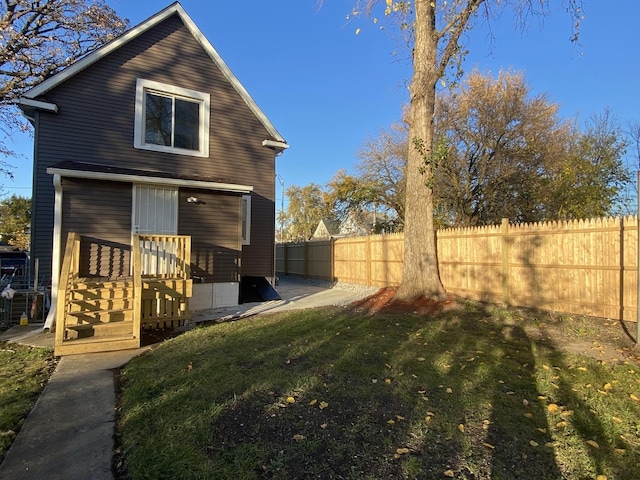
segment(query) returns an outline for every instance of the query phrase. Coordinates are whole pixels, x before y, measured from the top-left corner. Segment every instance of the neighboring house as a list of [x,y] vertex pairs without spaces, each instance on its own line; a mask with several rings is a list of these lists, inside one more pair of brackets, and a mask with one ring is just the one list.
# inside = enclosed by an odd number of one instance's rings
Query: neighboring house
[[339,232],[340,222],[339,220],[329,219],[322,219],[319,223],[314,232],[310,240],[322,240],[329,239],[336,236]]
[[377,213],[353,210],[348,213],[342,221],[330,219],[322,219],[319,223],[310,240],[320,240],[343,237],[356,236],[365,236],[377,233],[387,233],[395,231],[396,225],[395,220],[391,219],[384,213]]
[[338,232],[338,236],[364,236],[372,234],[374,227],[374,214],[352,210],[348,213],[340,224]]
[[50,278],[55,293],[68,231],[81,234],[80,273],[87,277],[117,277],[130,275],[133,234],[190,235],[191,241],[192,310],[238,303],[240,280],[246,276],[274,279],[275,159],[288,145],[178,2],[173,4],[29,91],[20,99],[20,107],[35,129],[31,259],[39,261],[40,275]]

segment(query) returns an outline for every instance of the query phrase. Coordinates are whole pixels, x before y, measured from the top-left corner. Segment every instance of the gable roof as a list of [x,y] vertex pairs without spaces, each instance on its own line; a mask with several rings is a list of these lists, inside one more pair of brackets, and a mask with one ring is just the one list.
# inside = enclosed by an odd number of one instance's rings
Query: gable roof
[[[44,94],[106,56],[162,22],[173,15],[178,15],[186,27],[203,48],[254,114],[261,122],[267,131],[273,138],[264,141],[262,145],[279,149],[285,149],[289,147],[283,138],[235,76],[212,45],[187,14],[179,2],[175,2],[115,39],[90,53],[73,64],[45,80],[25,93],[20,103],[26,106],[34,107],[34,99]],[[37,102],[46,106],[51,110],[56,106],[45,102]]]

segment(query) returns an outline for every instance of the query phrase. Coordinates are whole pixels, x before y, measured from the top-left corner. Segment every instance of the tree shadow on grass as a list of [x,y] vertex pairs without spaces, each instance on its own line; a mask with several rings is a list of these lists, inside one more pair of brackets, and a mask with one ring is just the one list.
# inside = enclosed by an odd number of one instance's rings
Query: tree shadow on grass
[[[270,478],[303,479],[457,478],[461,479],[578,478],[565,475],[567,466],[559,462],[559,432],[554,429],[570,405],[577,430],[585,440],[605,435],[596,414],[573,393],[570,380],[562,377],[568,365],[561,351],[535,343],[506,311],[466,301],[453,310],[429,316],[390,312],[373,315],[351,309],[326,309],[255,318],[199,329],[164,344],[145,358],[132,362],[124,373],[123,415],[119,422],[130,478]],[[593,472],[601,472],[600,463],[606,462],[610,472],[625,472],[626,463],[612,463],[607,453],[586,450],[583,465],[594,465]],[[548,413],[551,403],[559,405],[558,419]],[[163,443],[172,447],[157,450]]]

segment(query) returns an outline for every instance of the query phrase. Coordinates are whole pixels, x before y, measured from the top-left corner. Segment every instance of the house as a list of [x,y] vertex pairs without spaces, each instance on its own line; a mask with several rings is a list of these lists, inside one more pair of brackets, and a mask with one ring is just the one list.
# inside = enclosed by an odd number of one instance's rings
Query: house
[[339,232],[340,222],[339,220],[331,219],[322,219],[319,223],[314,232],[310,240],[322,240],[329,239],[336,236]]
[[375,215],[369,212],[365,212],[357,210],[351,210],[345,217],[340,224],[338,235],[341,236],[364,236],[369,235],[374,231]]
[[[153,262],[140,265],[141,276],[159,275],[160,260],[175,269],[180,260],[189,259],[181,268],[183,297],[191,296],[188,308],[195,310],[238,304],[241,278],[250,277],[274,278],[275,192],[275,158],[289,146],[178,2],[173,4],[25,93],[19,107],[35,128],[31,259],[39,261],[40,275],[50,278],[53,309],[45,325],[50,326],[63,307],[60,298],[67,252],[71,268],[77,262],[77,278],[101,278],[103,283],[129,277],[140,258]],[[159,303],[168,288],[166,284],[155,293]],[[180,307],[184,312],[186,299],[182,298]],[[72,233],[76,247],[69,247]]]

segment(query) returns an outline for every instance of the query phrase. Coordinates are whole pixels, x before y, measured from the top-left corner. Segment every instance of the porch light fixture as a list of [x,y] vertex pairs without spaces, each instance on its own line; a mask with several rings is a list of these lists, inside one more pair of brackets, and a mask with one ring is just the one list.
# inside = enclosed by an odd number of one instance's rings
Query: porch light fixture
[[186,199],[186,201],[189,203],[194,203],[198,204],[199,203],[199,199],[198,198],[194,196],[191,196]]

